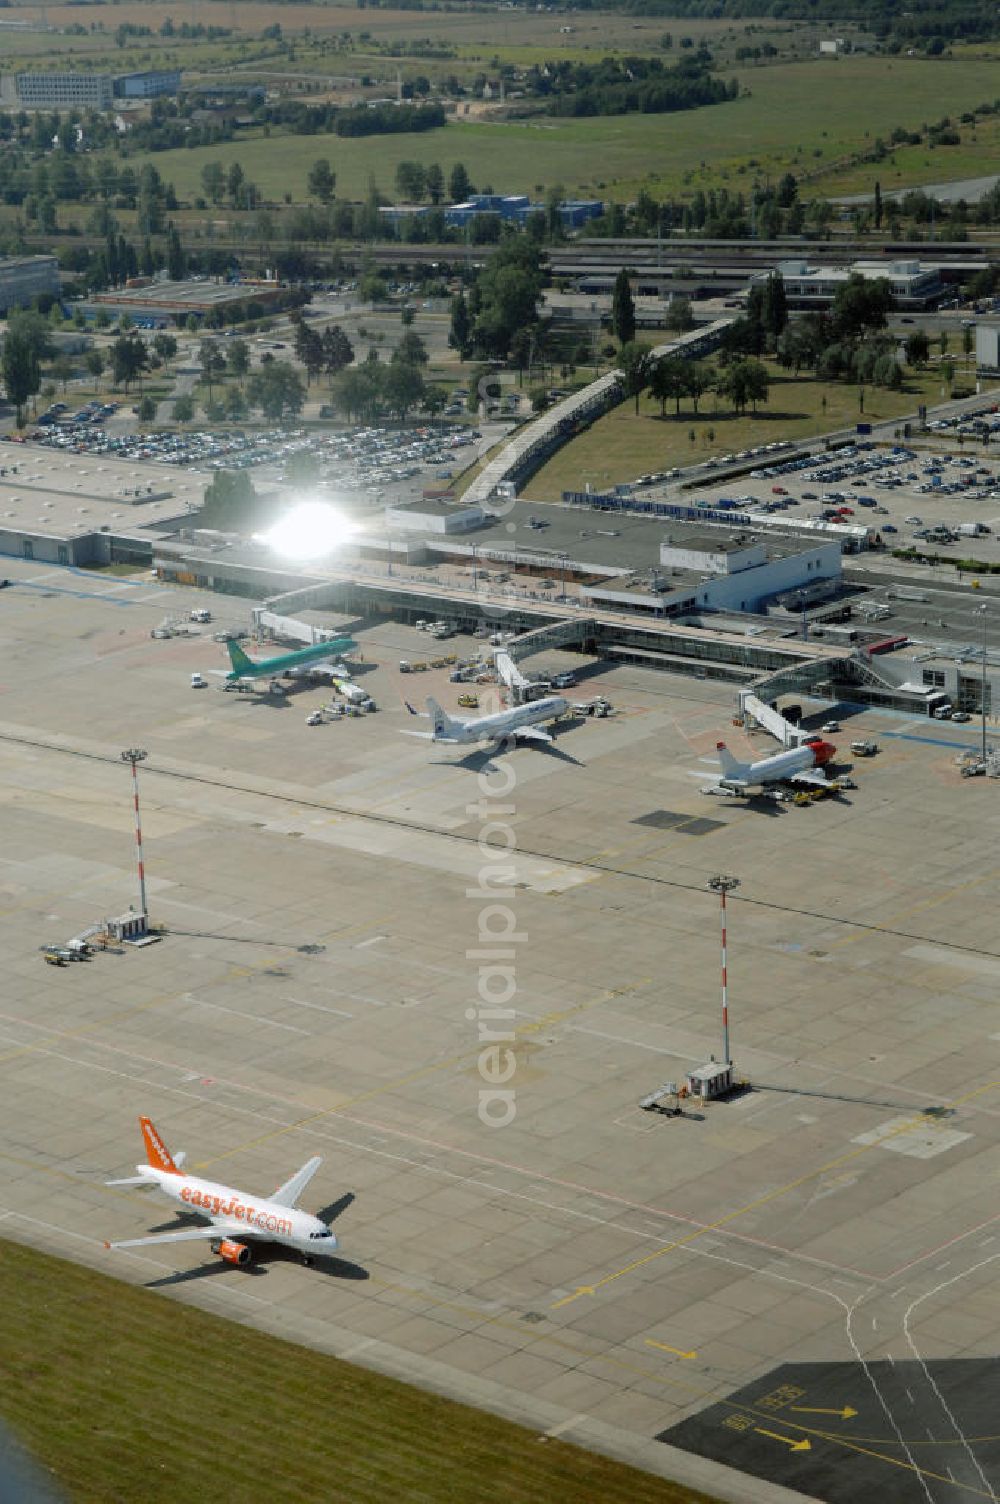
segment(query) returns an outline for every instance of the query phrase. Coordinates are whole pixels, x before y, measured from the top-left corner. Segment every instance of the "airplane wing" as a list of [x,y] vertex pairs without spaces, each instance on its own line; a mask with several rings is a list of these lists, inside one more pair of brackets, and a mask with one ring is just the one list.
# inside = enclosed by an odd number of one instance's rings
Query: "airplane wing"
[[549,743],[553,741],[552,736],[542,728],[538,726],[522,726],[514,729],[511,734],[517,739],[534,740]]
[[316,1172],[322,1162],[321,1157],[316,1156],[309,1159],[304,1166],[278,1188],[269,1199],[273,1202],[283,1206],[294,1207],[298,1199]]
[[328,660],[314,660],[307,663],[294,666],[287,671],[291,677],[325,676],[330,678],[333,682],[346,682],[343,673],[336,670],[332,659]]
[[798,784],[803,784],[814,787],[827,787],[830,781],[822,772],[805,770],[791,775],[789,781]]
[[435,740],[434,733],[404,729],[399,733],[422,739],[431,740]]
[[258,1234],[244,1223],[228,1222],[174,1232],[149,1235],[134,1239],[105,1242],[105,1249],[117,1249],[160,1244],[168,1244],[206,1239],[237,1238],[243,1241]]

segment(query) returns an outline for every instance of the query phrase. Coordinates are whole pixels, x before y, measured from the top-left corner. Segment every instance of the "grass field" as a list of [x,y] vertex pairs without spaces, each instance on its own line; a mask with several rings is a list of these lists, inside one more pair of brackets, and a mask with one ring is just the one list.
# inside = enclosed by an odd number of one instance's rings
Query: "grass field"
[[[217,146],[155,154],[155,165],[184,198],[200,193],[200,171],[206,161],[239,162],[268,198],[279,200],[287,190],[297,202],[305,198],[308,167],[319,156],[328,156],[336,173],[339,196],[362,199],[371,177],[383,191],[392,194],[396,164],[403,159],[440,163],[446,174],[457,160],[463,162],[477,187],[491,184],[496,191],[540,191],[560,183],[569,194],[627,201],[643,186],[660,196],[725,182],[732,187],[837,160],[899,124],[912,126],[992,97],[996,90],[996,66],[983,60],[959,62],[849,57],[751,70],[740,76],[751,97],[692,112],[593,119],[540,118],[529,122],[455,123],[420,136],[331,137],[249,136]],[[953,163],[944,150],[927,155]]]
[[[309,1350],[286,1343],[10,1242],[0,1244],[0,1375],[0,1413],[23,1443],[55,1474],[77,1504],[171,1504],[210,1494],[240,1504],[265,1497],[270,1501],[339,1500],[346,1504],[383,1504],[387,1499],[438,1504],[548,1504],[564,1498],[578,1504],[711,1504],[708,1498],[553,1439],[540,1446],[536,1433]],[[303,1272],[304,1286],[322,1276]]]
[[[614,409],[560,451],[526,485],[524,494],[534,500],[557,501],[564,490],[581,490],[588,483],[597,491],[645,473],[696,463],[710,456],[735,452],[781,439],[799,440],[862,421],[878,421],[911,415],[922,401],[932,404],[943,400],[941,378],[931,367],[923,373],[913,373],[901,392],[865,387],[863,415],[860,411],[857,386],[816,381],[803,374],[797,379],[768,362],[772,382],[769,402],[756,413],[737,418],[727,410],[713,411],[713,395],[701,399],[699,416],[693,416],[689,402],[683,403],[680,419],[673,416],[673,403],[667,403],[667,417],[661,420],[659,404],[648,397],[641,398],[638,418],[631,400]],[[961,376],[961,358],[956,361]]]
[[926,145],[895,148],[884,161],[828,173],[808,185],[808,195],[828,196],[873,193],[875,180],[879,181],[884,195],[891,190],[983,176],[1000,171],[1000,117],[986,117],[973,128],[957,123],[961,138],[961,146],[932,148]]

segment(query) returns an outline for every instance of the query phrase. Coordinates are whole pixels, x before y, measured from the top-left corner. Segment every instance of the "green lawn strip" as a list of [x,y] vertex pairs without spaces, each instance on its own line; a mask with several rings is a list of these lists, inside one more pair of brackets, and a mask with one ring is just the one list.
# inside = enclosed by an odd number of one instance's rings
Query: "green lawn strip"
[[583,490],[588,481],[595,492],[651,471],[697,463],[711,456],[731,453],[780,440],[796,441],[865,421],[879,422],[915,413],[919,404],[942,401],[940,375],[932,369],[910,373],[902,391],[864,387],[864,413],[859,412],[859,390],[857,385],[818,381],[803,373],[798,379],[766,361],[771,378],[770,401],[752,413],[737,417],[727,407],[714,411],[712,394],[702,398],[698,416],[693,414],[689,400],[682,402],[681,417],[674,416],[674,403],[667,403],[667,418],[661,418],[659,404],[647,396],[641,399],[637,418],[632,399],[618,406],[565,446],[525,485],[525,494],[534,500],[559,501],[563,490]]
[[[0,1412],[33,1455],[65,1486],[75,1504],[171,1504],[212,1492],[233,1501],[255,1498],[263,1488],[269,1499],[295,1504],[318,1495],[364,1504],[392,1497],[440,1504],[549,1504],[558,1497],[604,1504],[711,1504],[707,1497],[559,1441],[541,1443],[533,1431],[332,1358],[218,1318],[15,1243],[0,1242]],[[323,1278],[303,1271],[304,1282]]]

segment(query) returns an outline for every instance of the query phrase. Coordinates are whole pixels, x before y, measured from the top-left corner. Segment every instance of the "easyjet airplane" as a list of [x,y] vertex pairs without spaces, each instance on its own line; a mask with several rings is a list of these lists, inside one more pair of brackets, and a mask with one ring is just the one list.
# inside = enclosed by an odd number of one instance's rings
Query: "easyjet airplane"
[[259,1197],[183,1173],[184,1153],[172,1157],[149,1118],[139,1117],[148,1163],[137,1165],[137,1176],[105,1182],[110,1186],[154,1186],[183,1208],[193,1210],[210,1222],[209,1226],[149,1235],[135,1239],[104,1243],[108,1249],[211,1239],[213,1252],[229,1263],[246,1266],[252,1258],[250,1241],[273,1242],[295,1249],[309,1266],[317,1255],[331,1254],[339,1244],[329,1226],[317,1217],[296,1208],[296,1202],[323,1161],[315,1156],[269,1197]]

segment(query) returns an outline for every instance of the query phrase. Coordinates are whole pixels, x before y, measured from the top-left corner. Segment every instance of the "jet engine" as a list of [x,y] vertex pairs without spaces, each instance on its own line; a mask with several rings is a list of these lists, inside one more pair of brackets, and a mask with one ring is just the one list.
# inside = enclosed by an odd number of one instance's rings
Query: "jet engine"
[[212,1252],[218,1255],[227,1262],[241,1266],[248,1265],[252,1257],[251,1250],[247,1245],[228,1239],[223,1239],[211,1245]]

